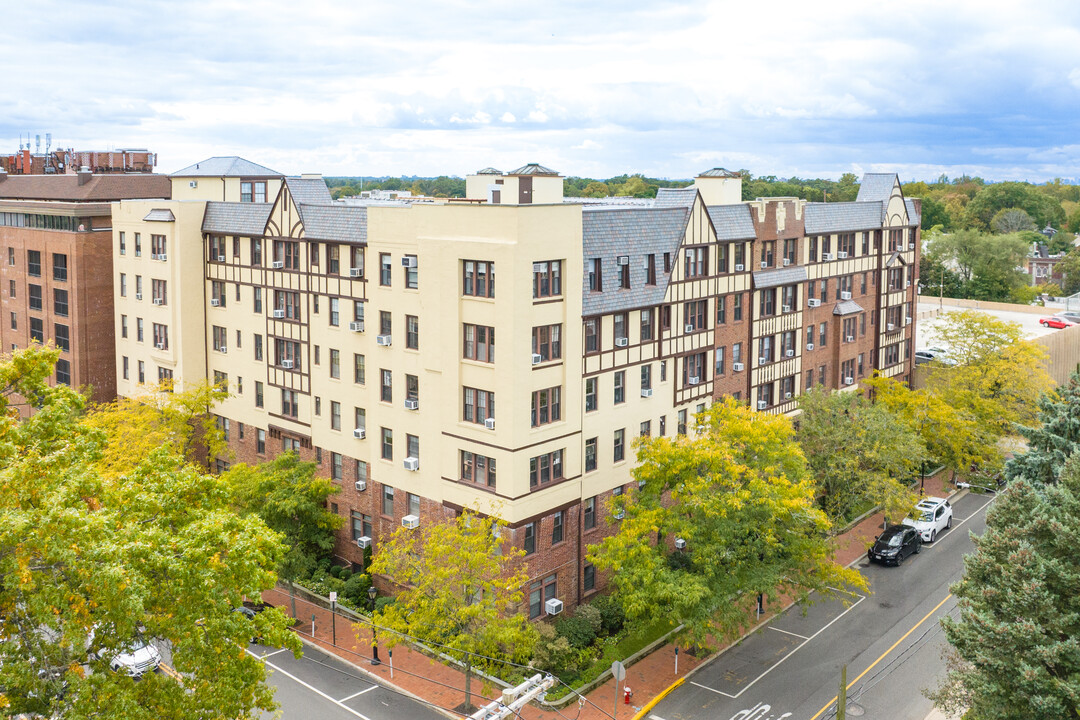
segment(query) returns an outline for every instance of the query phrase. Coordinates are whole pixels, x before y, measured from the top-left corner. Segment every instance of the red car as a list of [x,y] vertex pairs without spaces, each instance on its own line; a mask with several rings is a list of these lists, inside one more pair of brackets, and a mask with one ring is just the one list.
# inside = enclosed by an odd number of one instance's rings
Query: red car
[[1059,329],[1076,325],[1076,323],[1064,317],[1055,315],[1041,318],[1038,322],[1043,326],[1049,328],[1054,328]]

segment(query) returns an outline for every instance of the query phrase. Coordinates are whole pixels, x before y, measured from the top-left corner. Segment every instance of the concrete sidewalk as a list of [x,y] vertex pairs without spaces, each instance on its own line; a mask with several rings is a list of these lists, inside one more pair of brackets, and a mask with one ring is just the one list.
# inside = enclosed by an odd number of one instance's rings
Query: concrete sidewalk
[[[276,589],[264,592],[263,600],[290,613],[294,599],[299,623],[295,629],[301,637],[355,665],[359,671],[427,702],[454,719],[463,717],[465,676],[463,671],[433,659],[402,644],[393,649],[392,671],[385,637],[379,642],[382,665],[371,665],[371,627],[364,623],[352,624],[340,615],[334,621],[329,610],[300,598],[291,599],[288,593]],[[610,717],[614,708],[619,720],[646,715],[653,702],[697,667],[714,656],[698,658],[683,650],[678,653],[678,673],[675,672],[675,645],[670,643],[657,649],[628,668],[625,683],[609,680],[560,712],[543,710],[530,704],[519,715],[528,720],[565,720],[565,712],[576,713],[576,720],[600,720]],[[883,517],[879,512],[866,517],[834,539],[834,560],[847,567],[860,560],[882,527]],[[473,706],[480,706],[499,696],[500,688],[485,687],[481,679],[474,676],[471,683]],[[946,473],[942,472],[925,482],[925,495],[950,496]],[[789,604],[778,604],[755,622],[755,626],[786,610]],[[633,689],[630,705],[623,703],[622,689],[624,685]],[[740,640],[736,638],[719,648],[717,655]],[[933,715],[926,720],[944,720],[945,716]],[[563,686],[560,696],[571,690]]]

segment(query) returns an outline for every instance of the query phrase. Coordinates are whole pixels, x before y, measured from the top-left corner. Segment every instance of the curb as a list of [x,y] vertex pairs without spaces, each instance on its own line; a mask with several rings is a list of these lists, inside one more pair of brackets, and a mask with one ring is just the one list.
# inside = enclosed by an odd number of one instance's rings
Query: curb
[[678,679],[647,703],[633,716],[632,720],[641,720],[661,701],[670,693],[684,683],[687,676]]

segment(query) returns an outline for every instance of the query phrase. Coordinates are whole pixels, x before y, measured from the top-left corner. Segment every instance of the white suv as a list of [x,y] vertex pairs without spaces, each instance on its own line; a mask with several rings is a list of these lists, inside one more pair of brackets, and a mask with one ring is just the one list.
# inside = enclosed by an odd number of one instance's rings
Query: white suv
[[952,527],[953,511],[950,504],[946,499],[935,497],[928,497],[919,501],[909,516],[903,519],[902,524],[915,528],[919,533],[924,542],[933,543],[939,532]]

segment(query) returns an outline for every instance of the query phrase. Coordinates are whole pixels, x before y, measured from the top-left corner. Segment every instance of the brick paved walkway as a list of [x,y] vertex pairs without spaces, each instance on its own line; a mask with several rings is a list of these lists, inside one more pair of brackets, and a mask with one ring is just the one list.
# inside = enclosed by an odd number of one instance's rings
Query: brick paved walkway
[[[361,623],[353,625],[340,616],[332,624],[330,611],[300,598],[295,597],[296,616],[301,620],[296,629],[301,637],[359,667],[362,671],[378,677],[382,681],[448,712],[450,717],[461,718],[463,714],[454,710],[464,703],[464,672],[432,659],[402,644],[393,649],[393,676],[392,680],[387,648],[380,643],[381,666],[371,666],[371,628]],[[616,720],[630,720],[644,704],[706,660],[680,650],[677,676],[675,672],[675,646],[668,643],[628,668],[625,684],[634,689],[631,705],[623,705],[620,682]],[[610,717],[615,704],[616,683],[610,680],[588,693],[586,703],[579,712],[575,703],[558,712],[544,711],[531,705],[522,711],[520,717],[530,720],[600,720]],[[835,560],[846,566],[861,558],[867,547],[882,527],[882,515],[876,512],[835,538]],[[473,706],[482,705],[500,695],[497,688],[485,687],[481,680],[475,677],[472,682]],[[946,472],[927,479],[925,494],[946,497],[950,494]],[[292,601],[288,593],[276,589],[264,592],[263,600],[291,614]],[[779,604],[759,620],[763,622],[786,608]],[[311,615],[315,615],[315,635],[311,636]],[[735,643],[728,643],[720,652]]]

